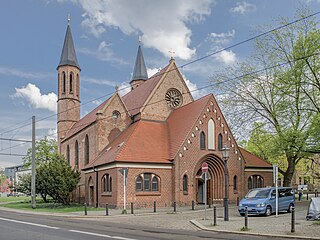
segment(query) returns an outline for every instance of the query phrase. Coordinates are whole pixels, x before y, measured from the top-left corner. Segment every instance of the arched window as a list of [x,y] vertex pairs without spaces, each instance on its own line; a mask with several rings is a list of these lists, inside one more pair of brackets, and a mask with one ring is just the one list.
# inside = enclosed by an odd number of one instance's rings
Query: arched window
[[208,123],[208,149],[213,150],[215,149],[215,127],[214,122],[211,118]]
[[221,150],[222,150],[223,146],[223,137],[221,133],[218,135],[218,149]]
[[237,191],[237,176],[235,175],[233,179],[233,190],[236,191]]
[[62,72],[63,83],[63,87],[62,92],[65,93],[66,93],[66,76],[65,72]]
[[105,174],[102,178],[102,192],[107,193],[105,192],[110,192],[108,193],[112,192],[112,178],[109,174]]
[[248,189],[257,188],[262,188],[264,185],[264,179],[259,175],[253,175],[249,177],[248,182]]
[[155,175],[152,179],[152,186],[151,191],[158,191],[158,179]]
[[252,178],[251,175],[248,179],[248,190],[252,189],[253,188],[252,185]]
[[76,85],[75,83],[76,90],[75,88],[76,93],[76,96],[79,97],[79,85],[80,83],[79,74],[77,74]]
[[150,173],[143,173],[145,174],[140,174],[136,179],[136,190],[137,192],[144,191],[159,191],[159,177],[154,174]]
[[89,140],[88,135],[86,135],[85,140],[85,147],[84,151],[85,150],[84,154],[85,158],[85,164],[88,164],[89,162],[89,149],[90,151],[89,144]]
[[75,167],[78,168],[79,166],[79,154],[78,141],[76,141],[75,144]]
[[186,193],[188,192],[188,179],[187,175],[184,175],[183,178],[183,192]]
[[70,75],[70,80],[69,78],[70,85],[69,92],[72,93],[73,91],[73,72],[71,72]]
[[206,148],[206,137],[204,132],[202,131],[200,134],[200,148],[201,150],[205,150]]
[[70,164],[70,148],[68,144],[67,147],[67,155],[66,153],[67,157],[68,164]]
[[136,191],[142,191],[143,189],[142,181],[142,177],[140,176],[138,176],[136,180]]

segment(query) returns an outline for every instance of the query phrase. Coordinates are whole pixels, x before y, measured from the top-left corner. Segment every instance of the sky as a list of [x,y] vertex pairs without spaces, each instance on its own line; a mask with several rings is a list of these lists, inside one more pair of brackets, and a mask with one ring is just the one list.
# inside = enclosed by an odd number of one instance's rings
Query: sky
[[[56,137],[57,66],[59,62],[67,25],[68,13],[71,17],[71,28],[78,60],[81,70],[81,117],[86,114],[112,94],[118,85],[122,95],[127,91],[132,74],[140,36],[142,40],[142,47],[149,77],[168,64],[170,57],[174,57],[178,66],[186,64],[216,51],[243,41],[256,35],[258,27],[264,25],[271,29],[280,26],[276,19],[283,16],[292,22],[297,10],[302,4],[308,6],[313,13],[320,10],[320,0],[243,0],[130,0],[11,0],[0,2],[0,135],[0,167],[13,166],[22,163],[22,157],[13,154],[24,155],[31,144],[4,140],[1,139],[14,139],[31,140],[31,117],[36,116],[36,139]],[[210,78],[214,72],[222,70],[230,65],[239,63],[250,56],[254,42],[250,41],[188,65],[180,69],[190,89],[194,90],[210,84]],[[209,93],[218,94],[214,88],[205,88],[193,93],[195,99]]]

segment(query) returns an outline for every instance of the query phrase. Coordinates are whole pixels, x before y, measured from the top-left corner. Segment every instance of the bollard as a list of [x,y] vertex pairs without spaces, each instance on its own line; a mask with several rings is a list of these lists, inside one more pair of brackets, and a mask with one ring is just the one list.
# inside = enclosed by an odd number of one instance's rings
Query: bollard
[[192,200],[192,210],[196,209],[194,208],[195,206],[194,207],[194,203],[195,205],[194,200]]
[[216,206],[213,207],[214,219],[214,224],[212,225],[217,226],[216,218],[217,218]]
[[110,215],[109,214],[109,211],[108,204],[106,204],[106,216]]
[[131,201],[131,214],[134,214],[133,203]]
[[245,210],[245,228],[247,231],[248,227],[248,208],[246,205]]
[[308,190],[307,193],[306,200],[308,200]]
[[156,201],[154,201],[154,212],[156,212]]
[[84,204],[84,210],[86,216],[87,214],[87,203]]
[[291,231],[292,233],[295,232],[295,207],[292,207],[291,210]]
[[174,207],[173,205],[174,209],[174,212],[176,212],[176,202],[174,202]]
[[237,206],[239,206],[239,197],[237,197]]

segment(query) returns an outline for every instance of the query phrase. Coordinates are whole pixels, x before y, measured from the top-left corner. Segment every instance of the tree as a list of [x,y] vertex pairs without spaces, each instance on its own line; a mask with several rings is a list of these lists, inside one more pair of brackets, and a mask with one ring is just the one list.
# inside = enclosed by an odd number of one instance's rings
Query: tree
[[[37,140],[35,147],[35,160],[36,166],[38,166],[45,162],[49,161],[57,152],[58,149],[56,140],[52,139],[42,139],[38,141]],[[23,161],[25,169],[26,168],[30,168],[32,161],[32,148],[29,148],[25,157],[23,157]]]
[[[320,46],[320,32],[317,28],[317,22],[312,18],[308,18],[303,21],[288,26],[256,40],[252,56],[247,60],[214,75],[214,81],[219,83],[220,91],[227,93],[222,100],[222,104],[227,111],[227,115],[235,132],[242,131],[246,128],[252,128],[256,122],[260,124],[258,136],[271,139],[267,141],[259,141],[252,139],[260,150],[259,155],[263,153],[264,157],[274,161],[274,156],[285,159],[286,163],[278,171],[284,175],[284,186],[290,186],[296,165],[303,159],[307,159],[319,149],[319,127],[317,122],[319,118],[320,86],[318,82],[320,65],[318,58]],[[296,18],[300,18],[307,15],[307,10],[300,10]],[[237,78],[236,82],[232,84],[227,80],[231,77]],[[287,24],[288,20],[282,18],[279,22],[283,25]],[[261,151],[269,148],[273,151]]]

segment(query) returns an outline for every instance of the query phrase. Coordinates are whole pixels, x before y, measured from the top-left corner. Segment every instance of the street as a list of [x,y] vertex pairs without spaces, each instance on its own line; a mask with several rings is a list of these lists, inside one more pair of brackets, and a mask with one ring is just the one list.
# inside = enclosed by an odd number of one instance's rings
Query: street
[[[135,239],[139,240],[148,239],[209,239],[266,239],[269,237],[263,237],[243,235],[210,232],[195,230],[180,230],[157,228],[153,228],[142,226],[138,226],[133,223],[132,224],[112,223],[105,220],[78,218],[65,218],[53,216],[37,215],[6,211],[0,210],[0,239],[13,240],[34,240],[38,239],[45,240],[68,240],[72,239],[77,240],[82,240],[113,239],[119,239],[126,240]],[[154,218],[155,216],[149,216]]]

